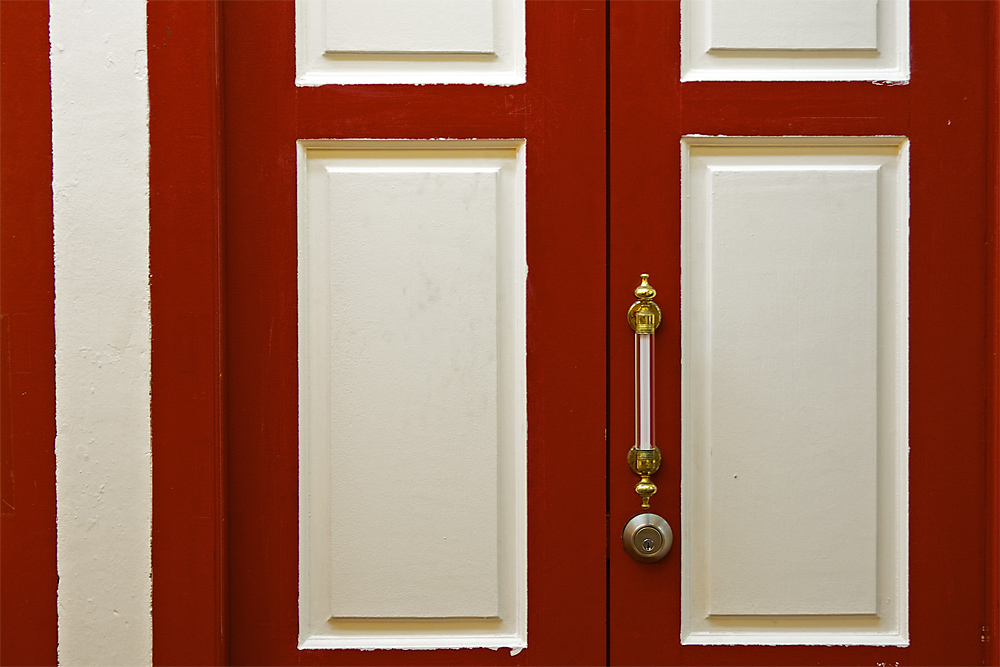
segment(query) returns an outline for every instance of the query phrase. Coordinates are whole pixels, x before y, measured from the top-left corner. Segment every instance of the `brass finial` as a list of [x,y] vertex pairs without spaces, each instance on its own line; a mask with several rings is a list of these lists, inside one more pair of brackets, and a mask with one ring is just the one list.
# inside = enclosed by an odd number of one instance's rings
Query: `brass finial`
[[656,290],[648,282],[649,274],[640,274],[641,284],[635,289],[634,294],[637,299],[644,300],[655,298],[656,294]]
[[649,274],[643,273],[641,277],[641,282],[634,292],[637,299],[629,309],[627,317],[631,327],[636,334],[653,334],[660,323],[662,318],[661,310],[656,303],[652,301],[658,292],[648,282]]

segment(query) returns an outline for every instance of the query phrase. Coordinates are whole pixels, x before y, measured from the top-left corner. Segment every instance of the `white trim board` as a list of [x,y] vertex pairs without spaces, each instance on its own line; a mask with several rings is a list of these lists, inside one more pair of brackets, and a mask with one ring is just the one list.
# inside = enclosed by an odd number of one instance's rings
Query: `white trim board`
[[55,288],[56,476],[58,600],[58,656],[60,664],[149,665],[152,661],[151,572],[150,300],[149,286],[148,93],[146,74],[146,3],[118,0],[87,3],[53,0],[50,7]]

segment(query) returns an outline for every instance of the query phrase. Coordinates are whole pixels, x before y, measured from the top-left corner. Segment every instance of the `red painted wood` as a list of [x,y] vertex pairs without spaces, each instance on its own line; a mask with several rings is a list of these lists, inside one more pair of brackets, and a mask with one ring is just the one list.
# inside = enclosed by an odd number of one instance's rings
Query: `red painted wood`
[[988,524],[987,543],[989,549],[986,576],[986,657],[985,664],[1000,665],[1000,4],[991,3],[989,17],[990,35],[989,52],[994,55],[991,62],[989,86],[988,187],[988,259],[987,263],[988,277],[987,321],[989,326],[990,384],[987,407],[988,412],[987,499]]
[[148,58],[150,97],[150,258],[153,382],[151,399],[153,484],[153,661],[159,665],[213,665],[226,663],[225,457],[222,346],[221,162],[217,3],[210,0],[181,0],[148,3]]
[[975,664],[983,659],[984,646],[973,629],[983,626],[985,551],[985,398],[988,394],[985,337],[985,277],[987,65],[992,57],[988,52],[988,3],[912,3],[913,55],[913,98],[911,104],[911,293],[910,321],[911,605],[911,643],[909,661],[936,664]]
[[825,82],[711,82],[684,82],[679,100],[683,134],[717,134],[720,126],[732,128],[731,133],[774,135],[858,135],[871,133],[871,127],[878,126],[884,134],[902,134],[909,119],[908,101],[910,93],[909,86],[875,86],[867,82],[840,82],[835,85]]
[[[332,86],[297,89],[293,84],[293,3],[231,2],[224,5],[227,296],[229,401],[231,657],[235,664],[599,664],[605,661],[605,329],[605,122],[604,118],[605,6],[598,2],[527,3],[529,83],[521,86]],[[507,651],[297,651],[297,443],[295,139],[319,137],[524,137],[527,142],[528,361],[529,647],[512,659]]]
[[[679,277],[680,130],[682,111],[679,89],[678,11],[675,2],[610,2],[610,265],[609,476],[610,490],[609,533],[610,590],[609,615],[611,664],[681,664],[673,647],[679,635],[680,508]],[[664,517],[674,530],[674,544],[668,556],[657,564],[640,564],[629,557],[621,547],[621,529],[640,509],[633,489],[636,479],[626,463],[626,453],[634,443],[633,333],[625,318],[640,273],[649,273],[663,316],[656,343],[656,439],[664,457],[656,479],[658,490],[650,509]]]
[[54,453],[55,419],[52,180],[48,2],[4,2],[0,4],[0,134],[0,200],[2,204],[2,239],[0,243],[0,302],[2,306],[0,352],[0,399],[3,408],[0,424],[0,604],[0,665],[43,665],[56,663],[56,602],[55,467]]
[[[988,64],[998,57],[988,50],[989,3],[912,2],[913,79],[909,85],[888,87],[862,83],[679,83],[679,10],[677,2],[611,2],[611,238],[610,591],[611,660],[613,664],[981,664],[985,653],[980,637],[986,599],[987,477],[985,471],[987,402],[990,392],[986,338],[986,209]],[[657,435],[665,457],[653,506],[676,528],[679,524],[680,415],[679,274],[679,139],[685,133],[742,135],[815,134],[907,135],[911,138],[910,519],[910,647],[724,647],[680,646],[680,535],[666,561],[654,566],[638,565],[616,546],[620,528],[636,510],[632,475],[623,461],[632,439],[632,333],[623,320],[639,271],[651,272],[665,316],[657,350]]]

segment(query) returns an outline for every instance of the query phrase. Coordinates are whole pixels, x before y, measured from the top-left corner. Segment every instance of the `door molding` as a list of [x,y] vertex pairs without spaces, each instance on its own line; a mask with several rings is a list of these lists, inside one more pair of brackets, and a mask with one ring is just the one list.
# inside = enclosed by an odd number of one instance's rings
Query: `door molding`
[[220,20],[223,4],[218,0],[169,0],[147,3],[147,32],[150,105],[150,276],[152,332],[152,379],[151,408],[153,483],[152,567],[153,571],[153,663],[161,665],[228,663],[228,632],[225,371],[225,311],[222,182]]

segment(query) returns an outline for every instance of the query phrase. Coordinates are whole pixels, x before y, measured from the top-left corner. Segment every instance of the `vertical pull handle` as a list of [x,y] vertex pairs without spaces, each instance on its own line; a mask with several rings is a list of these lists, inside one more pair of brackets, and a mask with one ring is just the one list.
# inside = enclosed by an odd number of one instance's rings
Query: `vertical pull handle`
[[[641,498],[641,507],[645,510],[650,507],[650,498],[658,489],[651,479],[660,467],[661,454],[655,443],[654,397],[655,333],[662,319],[660,308],[653,301],[657,291],[648,283],[649,274],[641,274],[641,284],[633,291],[637,299],[629,308],[628,321],[635,334],[635,441],[628,454],[629,467],[641,478],[634,489]],[[672,545],[672,530],[663,517],[645,511],[635,516],[626,524],[622,535],[623,545],[627,553],[640,562],[653,563],[665,557]]]
[[648,282],[649,274],[641,274],[641,284],[633,291],[637,299],[628,310],[628,321],[635,334],[635,442],[628,456],[629,467],[641,478],[635,489],[642,499],[641,507],[649,508],[649,499],[658,490],[650,478],[659,469],[661,458],[660,450],[655,446],[655,427],[653,410],[655,384],[653,379],[655,352],[655,332],[662,319],[662,313],[653,299],[657,292]]

